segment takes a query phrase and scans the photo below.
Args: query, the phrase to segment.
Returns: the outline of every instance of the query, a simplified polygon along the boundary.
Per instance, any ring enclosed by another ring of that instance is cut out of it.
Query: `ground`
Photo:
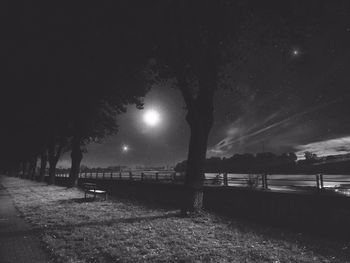
[[[107,201],[85,201],[83,192],[79,189],[54,186],[11,177],[7,177],[3,183],[13,197],[15,204],[27,221],[31,223],[57,262],[343,262],[350,262],[350,242],[329,240],[298,233],[293,233],[285,230],[233,220],[209,213],[205,213],[199,217],[181,218],[177,210],[160,208],[135,201],[114,198]]]

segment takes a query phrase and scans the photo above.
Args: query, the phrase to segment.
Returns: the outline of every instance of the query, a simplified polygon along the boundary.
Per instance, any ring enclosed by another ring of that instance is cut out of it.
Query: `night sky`
[[[350,153],[350,125],[348,120],[349,106],[350,60],[350,23],[348,27],[344,26],[339,28],[331,26],[326,30],[320,27],[316,34],[300,43],[291,43],[282,47],[276,46],[271,50],[258,50],[251,59],[246,60],[242,65],[241,78],[231,89],[222,89],[217,91],[215,99],[215,122],[210,135],[207,156],[227,157],[237,153],[273,152],[277,154],[285,152],[296,152],[300,158],[305,151],[311,151],[320,156]],[[173,165],[186,158],[189,138],[189,131],[185,118],[186,112],[183,100],[179,91],[165,86],[152,89],[145,98],[144,110],[137,110],[134,106],[130,106],[127,113],[119,116],[120,129],[118,134],[107,139],[101,144],[89,145],[83,163],[89,166],[130,165]],[[149,128],[143,121],[143,113],[150,109],[157,110],[160,114],[159,124]],[[69,165],[68,155],[60,165]],[[121,149],[125,144],[130,149],[126,152]]]
[[[255,45],[254,49],[248,50],[246,58],[239,62],[239,69],[231,73],[229,67],[225,69],[228,75],[233,75],[235,81],[227,88],[218,90],[215,97],[215,122],[210,134],[207,156],[227,157],[237,153],[272,152],[278,154],[285,152],[296,152],[300,158],[305,151],[310,151],[320,156],[350,153],[350,124],[348,120],[350,95],[350,8],[346,1],[340,1],[336,4],[330,4],[325,13],[308,21],[307,29],[302,35],[290,36],[288,40],[277,41],[272,45]],[[107,138],[100,144],[90,144],[82,163],[89,166],[132,165],[174,165],[178,162],[186,159],[189,137],[189,131],[185,118],[186,112],[181,94],[178,90],[165,86],[159,86],[150,90],[144,100],[144,111],[129,105],[127,113],[118,116],[119,132],[114,136]],[[159,123],[151,128],[143,120],[143,113],[151,109],[157,111],[160,116]],[[307,14],[302,5],[294,7],[296,26],[305,27],[298,19],[298,15],[304,19]],[[69,166],[69,155],[65,154],[58,166]],[[124,146],[128,147],[128,151],[123,151]]]
[[[228,157],[238,153],[272,152],[278,154],[286,152],[296,152],[300,158],[305,151],[310,151],[320,156],[350,153],[350,124],[349,120],[350,106],[350,1],[308,1],[308,5],[301,1],[290,1],[288,7],[284,9],[273,1],[268,5],[258,1],[252,1],[253,15],[245,19],[255,21],[256,25],[262,24],[264,30],[248,28],[240,32],[247,41],[242,47],[234,48],[236,52],[245,54],[244,59],[238,60],[227,58],[234,62],[234,70],[228,64],[222,67],[222,79],[233,78],[232,82],[228,81],[215,93],[214,124],[209,137],[207,157]],[[139,165],[174,165],[178,162],[186,159],[189,139],[189,129],[185,119],[186,113],[185,104],[179,91],[166,85],[159,85],[150,90],[144,99],[144,110],[139,110],[133,105],[128,106],[128,112],[118,116],[119,133],[106,139],[102,143],[88,145],[82,164],[90,166]],[[151,109],[159,113],[159,121],[154,127],[144,122],[143,115]],[[283,9],[291,19],[284,25],[275,26],[276,21],[269,18]],[[71,161],[67,152],[62,158],[58,166],[69,166]],[[239,42],[240,36],[232,46]],[[138,12],[131,12],[136,17]],[[268,45],[262,39],[267,39]],[[289,30],[295,33],[288,34]]]

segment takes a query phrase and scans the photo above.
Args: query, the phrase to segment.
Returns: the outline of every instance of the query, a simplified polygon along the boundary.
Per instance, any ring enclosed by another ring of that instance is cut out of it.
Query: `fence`
[[[327,189],[331,189],[335,192],[338,192],[350,195],[350,175],[327,175],[323,174],[309,175],[288,175],[266,174],[241,174],[219,173],[205,173],[205,185],[212,186],[222,186],[229,187],[233,186],[254,188],[255,189],[293,191],[305,191]],[[122,172],[84,172],[79,174],[79,178],[95,179],[104,180],[102,179],[137,181],[165,183],[171,183],[180,184],[184,182],[185,178],[184,174],[172,171],[124,171]],[[56,177],[69,177],[69,173],[58,173]]]

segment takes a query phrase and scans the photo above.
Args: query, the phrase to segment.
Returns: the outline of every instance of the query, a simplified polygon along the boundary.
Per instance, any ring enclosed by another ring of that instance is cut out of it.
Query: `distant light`
[[[128,152],[129,150],[129,146],[125,145],[122,146],[122,151],[124,152]]]
[[[147,125],[152,127],[158,125],[160,121],[160,115],[158,111],[151,109],[153,110],[148,110],[144,113],[143,118],[143,120]]]
[[[299,49],[296,48],[292,50],[292,55],[293,57],[297,57],[300,56],[301,52]]]

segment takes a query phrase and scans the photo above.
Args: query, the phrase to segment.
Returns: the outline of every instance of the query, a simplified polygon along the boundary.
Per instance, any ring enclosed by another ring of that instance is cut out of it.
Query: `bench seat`
[[[107,198],[107,191],[103,190],[98,188],[96,184],[92,183],[85,183],[83,184],[83,188],[85,195],[85,200],[87,196],[87,194],[91,194],[94,195],[94,199],[96,199],[96,196],[99,195],[103,195],[105,201]]]
[[[106,193],[106,191],[102,190],[86,190],[91,193],[102,194]]]

